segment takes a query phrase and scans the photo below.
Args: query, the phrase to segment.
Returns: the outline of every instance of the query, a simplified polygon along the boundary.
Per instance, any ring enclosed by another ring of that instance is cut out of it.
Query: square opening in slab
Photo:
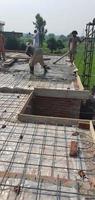
[[[27,122],[27,118],[31,118],[31,119],[35,118],[39,117],[58,118],[74,118],[78,119],[80,114],[80,107],[81,101],[80,97],[78,97],[76,98],[75,92],[69,91],[64,91],[45,89],[36,89],[30,94],[29,98],[21,112],[19,116],[19,119],[23,118],[23,120],[25,116]],[[31,117],[32,115],[32,118]]]

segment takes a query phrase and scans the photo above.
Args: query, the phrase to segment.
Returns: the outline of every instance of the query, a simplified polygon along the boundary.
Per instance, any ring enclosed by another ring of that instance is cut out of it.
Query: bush
[[[57,47],[59,50],[64,48],[64,45],[62,41],[61,40],[57,40]]]
[[[52,54],[53,52],[53,51],[57,49],[57,43],[55,38],[53,37],[52,37],[48,39],[47,42],[47,46],[51,51]]]

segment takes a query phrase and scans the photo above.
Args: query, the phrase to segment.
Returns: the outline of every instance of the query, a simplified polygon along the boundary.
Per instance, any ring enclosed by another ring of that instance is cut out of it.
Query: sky
[[[46,20],[48,33],[54,33],[58,35],[65,34],[63,35],[67,35],[73,30],[77,30],[80,36],[82,36],[85,32],[85,27],[86,23],[90,22],[94,17],[95,19],[95,0],[0,0],[0,20],[6,21],[5,22],[5,26],[4,30],[7,31],[14,31],[27,33],[29,32],[33,33],[34,28],[33,21],[35,21],[35,15],[38,13]]]

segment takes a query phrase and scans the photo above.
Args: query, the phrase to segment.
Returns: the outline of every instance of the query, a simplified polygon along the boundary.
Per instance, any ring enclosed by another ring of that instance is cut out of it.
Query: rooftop
[[[21,122],[18,118],[18,114],[20,113],[33,92],[37,95],[44,96],[67,98],[75,98],[80,101],[81,99],[84,100],[89,97],[89,92],[84,90],[78,75],[76,76],[72,74],[75,67],[71,67],[67,57],[63,59],[55,65],[53,63],[59,56],[43,56],[50,69],[47,74],[43,74],[43,70],[39,65],[35,66],[35,74],[31,75],[29,71],[29,66],[27,62],[27,58],[24,54],[18,53],[9,53],[6,55],[12,58],[19,58],[17,62],[13,66],[9,67],[5,65],[5,67],[1,61],[0,82],[0,158],[0,200],[42,200],[46,199],[53,200],[78,200],[95,199],[95,180],[94,176],[95,172],[95,157],[94,153],[95,139],[94,130],[92,122],[93,121],[76,119],[66,119],[62,118],[60,122],[59,117],[51,123],[44,118],[45,120],[41,122],[38,120],[30,123],[28,122]],[[49,110],[53,107],[49,103],[48,110]],[[85,178],[80,174],[85,172]]]
[[[0,75],[0,87],[8,87],[15,88],[15,87],[33,90],[35,88],[40,88],[59,89],[63,89],[79,90],[83,90],[83,88],[78,75],[77,79],[73,74],[73,69],[74,71],[75,67],[71,67],[71,64],[68,62],[67,61],[68,58],[63,59],[58,62],[58,64],[54,65],[53,63],[57,58],[58,60],[58,56],[44,56],[46,60],[45,59],[45,63],[49,66],[50,66],[50,69],[47,74],[44,74],[43,70],[38,63],[36,67],[35,68],[35,75],[32,76],[30,73],[28,63],[26,63],[27,56],[24,55],[20,53],[20,54],[14,53],[16,54],[10,53],[10,57],[13,58],[19,58],[18,63],[19,64],[15,63],[11,68],[4,68],[2,65],[1,69],[2,73]],[[22,62],[23,60],[23,64]]]

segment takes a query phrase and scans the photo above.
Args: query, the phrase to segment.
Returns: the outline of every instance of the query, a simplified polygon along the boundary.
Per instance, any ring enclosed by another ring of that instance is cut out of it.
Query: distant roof
[[[23,33],[21,32],[17,32],[13,31],[9,32],[11,31],[4,31],[4,34],[7,35],[14,35],[23,36]]]

